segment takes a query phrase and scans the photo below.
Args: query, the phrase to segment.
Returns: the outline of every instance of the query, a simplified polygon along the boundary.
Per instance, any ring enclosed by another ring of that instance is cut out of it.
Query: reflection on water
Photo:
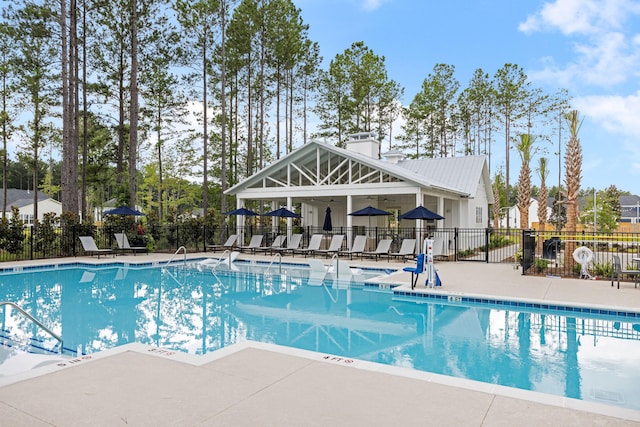
[[[139,342],[201,355],[245,339],[267,342],[351,358],[355,358],[586,400],[596,401],[640,409],[640,398],[636,384],[640,383],[640,371],[634,365],[640,358],[640,327],[620,319],[566,317],[556,313],[475,306],[422,303],[394,300],[392,294],[354,286],[307,286],[306,271],[296,269],[266,276],[220,270],[215,273],[182,268],[160,269],[105,268],[57,270],[0,276],[0,299],[16,302],[62,337],[66,348],[90,353],[131,342]],[[9,309],[0,309],[0,329],[17,338],[35,337],[43,333]]]

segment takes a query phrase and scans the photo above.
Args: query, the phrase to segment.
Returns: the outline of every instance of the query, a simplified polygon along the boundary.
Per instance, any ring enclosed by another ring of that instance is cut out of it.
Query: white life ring
[[[589,248],[582,246],[575,249],[573,253],[573,257],[575,261],[583,266],[587,265],[593,260],[594,256],[593,252]]]

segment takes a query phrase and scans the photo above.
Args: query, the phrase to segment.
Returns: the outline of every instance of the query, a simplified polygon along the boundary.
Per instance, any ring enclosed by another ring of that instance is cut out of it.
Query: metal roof
[[[386,172],[402,180],[428,188],[444,191],[467,197],[474,197],[479,181],[484,179],[487,190],[487,197],[492,200],[491,184],[488,173],[485,156],[471,156],[444,158],[427,158],[416,160],[404,160],[396,164],[374,158],[320,141],[313,140],[272,163],[248,178],[227,190],[226,194],[235,194],[247,188],[278,170],[288,163],[310,155],[315,156],[317,147]]]

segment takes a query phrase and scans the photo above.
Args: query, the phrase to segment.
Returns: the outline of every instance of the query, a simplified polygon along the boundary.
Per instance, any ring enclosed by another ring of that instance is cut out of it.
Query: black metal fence
[[[231,235],[240,231],[241,240],[238,245],[246,245],[254,234],[264,235],[263,246],[269,246],[278,234],[300,233],[303,237],[300,247],[306,247],[312,234],[324,234],[327,242],[332,235],[341,234],[347,236],[368,235],[368,250],[374,250],[381,239],[392,239],[391,252],[398,251],[403,239],[427,237],[434,239],[434,253],[439,261],[471,261],[493,263],[510,263],[522,270],[522,274],[553,275],[568,277],[580,275],[580,265],[573,260],[573,251],[576,247],[585,246],[593,252],[593,259],[588,270],[593,276],[611,277],[611,258],[613,254],[619,255],[624,269],[637,269],[637,262],[633,259],[639,256],[640,244],[640,233],[596,233],[584,232],[574,233],[512,229],[414,228],[348,227],[335,227],[330,231],[325,231],[320,227],[292,227],[250,226],[238,229],[233,225],[207,226],[199,224],[180,223],[171,225],[149,226],[143,230],[137,229],[123,230],[115,226],[92,226],[78,225],[66,227],[8,227],[0,237],[0,261],[44,259],[82,255],[82,249],[78,237],[84,235],[93,235],[98,247],[117,249],[114,233],[126,232],[131,246],[145,246],[152,252],[174,252],[183,245],[190,252],[209,251],[208,246],[222,243]],[[344,249],[350,246],[345,238]]]

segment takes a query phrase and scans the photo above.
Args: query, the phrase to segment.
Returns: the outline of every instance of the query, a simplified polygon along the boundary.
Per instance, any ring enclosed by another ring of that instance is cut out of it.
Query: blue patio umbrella
[[[354,216],[365,216],[369,217],[369,229],[371,229],[371,216],[386,216],[391,215],[391,212],[386,211],[373,207],[369,205],[369,206],[353,212],[352,212],[347,215]]]
[[[270,216],[286,218],[300,218],[302,217],[298,214],[289,210],[288,209],[283,207],[264,214],[264,216]]]
[[[331,208],[327,206],[325,213],[325,215],[323,227],[323,231],[332,231],[332,227]]]
[[[243,207],[244,208],[241,208],[230,211],[223,213],[226,215],[235,215],[240,216],[238,215],[249,216],[258,216],[259,214],[253,211]]]
[[[136,216],[144,216],[144,214],[143,213],[139,211],[126,206],[121,206],[117,208],[116,208],[106,211],[103,212],[104,215],[122,215],[127,216],[125,215]]]
[[[426,208],[421,205],[399,216],[399,219],[425,220],[440,220],[445,218],[438,214]],[[422,242],[422,226],[421,226],[417,236],[419,242]],[[422,254],[423,247],[422,243],[418,246],[420,246],[420,251]]]
[[[348,215],[355,216],[378,216],[391,215],[391,213],[371,206],[368,206],[364,208],[353,212],[348,214]]]
[[[445,218],[438,214],[422,206],[419,206],[399,216],[399,219],[428,220],[440,220]]]

